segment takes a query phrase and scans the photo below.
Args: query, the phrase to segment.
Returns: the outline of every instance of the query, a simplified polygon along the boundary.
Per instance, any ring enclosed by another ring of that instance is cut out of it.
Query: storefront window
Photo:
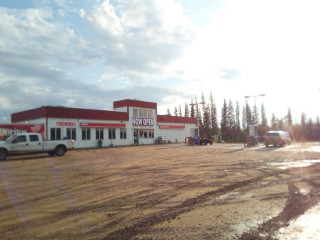
[[[90,140],[90,128],[83,128],[82,131],[82,140]]]
[[[139,109],[139,117],[142,118],[147,118],[147,114],[148,114],[147,110],[143,109]]]
[[[150,132],[149,130],[149,138],[154,138],[154,133],[152,129]]]
[[[133,117],[139,117],[139,114],[138,109],[133,109]]]
[[[149,138],[153,138],[154,136],[154,130],[139,130],[140,132],[140,138],[148,139]]]
[[[110,139],[115,139],[116,137],[116,133],[114,128],[112,128],[108,129],[109,140]]]
[[[96,140],[101,140],[99,139],[103,140],[104,139],[103,130],[104,129],[96,129]]]
[[[51,140],[61,140],[61,128],[51,128],[50,130],[51,136]]]
[[[69,139],[76,140],[76,128],[67,128],[67,138]]]
[[[120,139],[127,139],[127,129],[126,128],[122,128],[121,130],[120,128]]]

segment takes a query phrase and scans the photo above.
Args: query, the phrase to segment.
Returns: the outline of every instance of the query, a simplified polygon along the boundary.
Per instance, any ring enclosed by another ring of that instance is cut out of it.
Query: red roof
[[[193,124],[197,124],[197,120],[196,118],[188,117],[181,117],[166,115],[158,115],[157,118],[157,122],[172,123],[180,123]]]
[[[114,108],[118,108],[127,106],[143,108],[154,109],[158,110],[157,109],[157,103],[151,102],[147,102],[138,100],[124,99],[126,100],[122,100],[113,102],[113,106]]]
[[[129,121],[129,114],[126,112],[107,111],[103,110],[84,109],[76,108],[61,107],[47,106],[29,110],[11,114],[11,121],[12,123],[48,117],[49,118],[71,118],[80,119],[103,120],[108,120]]]

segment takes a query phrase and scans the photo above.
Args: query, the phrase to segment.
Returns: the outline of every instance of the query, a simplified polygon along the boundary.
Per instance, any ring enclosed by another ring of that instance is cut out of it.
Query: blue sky
[[[113,101],[129,98],[157,102],[159,114],[165,114],[168,108],[173,112],[175,106],[184,105],[197,95],[199,100],[203,92],[207,100],[212,92],[219,114],[224,99],[244,104],[244,96],[266,94],[264,98],[257,98],[257,105],[264,103],[268,118],[273,112],[280,118],[285,116],[289,107],[298,122],[302,112],[314,120],[320,113],[315,106],[320,99],[319,82],[320,34],[318,30],[320,26],[320,3],[316,0],[216,0],[160,0],[79,0],[75,1],[65,0],[42,1],[38,0],[0,0],[0,122],[9,122],[11,113],[46,105],[50,105],[111,110]],[[252,106],[254,102],[253,98],[248,100]]]

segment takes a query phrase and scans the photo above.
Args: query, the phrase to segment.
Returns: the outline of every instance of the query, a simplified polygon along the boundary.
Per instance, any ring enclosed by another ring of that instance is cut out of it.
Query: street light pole
[[[246,96],[244,97],[247,98],[254,98],[254,103],[255,111],[254,115],[255,113],[255,120],[256,122],[254,123],[257,123],[257,112],[256,101],[256,97],[262,97],[267,95],[263,94],[259,94],[261,95]]]
[[[255,120],[253,128],[254,128],[254,132],[255,144],[258,144],[258,136],[257,121],[257,112],[256,101],[256,97],[262,97],[266,95],[264,94],[259,94],[261,95],[245,96],[245,98],[252,98],[253,96],[254,100],[254,105],[255,109],[254,113],[255,117]],[[250,125],[249,127],[249,135],[250,133]],[[252,127],[251,128],[252,130]]]

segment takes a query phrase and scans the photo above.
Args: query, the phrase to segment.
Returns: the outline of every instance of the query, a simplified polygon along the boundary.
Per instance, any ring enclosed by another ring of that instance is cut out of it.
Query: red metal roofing
[[[174,123],[180,123],[193,124],[197,124],[197,120],[196,118],[186,117],[181,117],[166,115],[158,115],[157,118],[157,122]]]
[[[48,106],[38,108],[29,110],[11,114],[11,121],[12,123],[48,117],[49,118],[67,118],[80,119],[103,120],[108,120],[129,121],[129,114],[126,112],[107,111],[103,110],[83,109],[75,108]]]
[[[128,106],[134,107],[145,108],[152,109],[156,109],[157,111],[157,103],[151,102],[147,102],[138,100],[124,99],[126,100],[122,100],[113,102],[113,107],[116,108]]]

